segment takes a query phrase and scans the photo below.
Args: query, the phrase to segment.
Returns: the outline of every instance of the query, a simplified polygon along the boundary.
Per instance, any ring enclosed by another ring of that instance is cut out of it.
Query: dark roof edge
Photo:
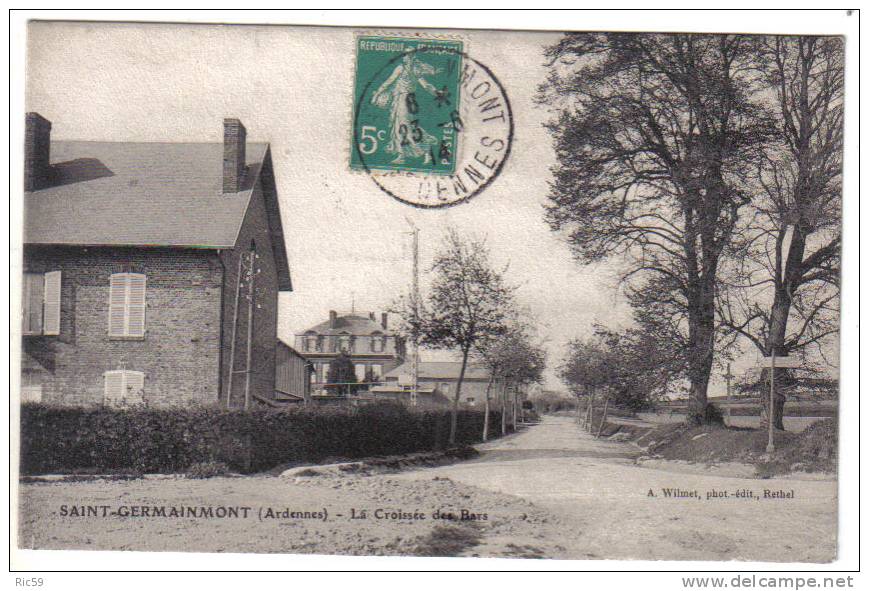
[[[216,250],[233,249],[235,244],[144,244],[140,242],[132,243],[93,243],[71,242],[38,242],[25,240],[22,244],[30,246],[63,247],[102,248],[153,248],[176,249],[205,250]]]
[[[289,291],[293,290],[285,239],[283,229],[276,183],[274,175],[270,144],[267,144],[262,162],[257,173],[263,185],[263,197],[265,201],[270,236],[277,270],[279,291]],[[257,179],[254,179],[254,187]]]

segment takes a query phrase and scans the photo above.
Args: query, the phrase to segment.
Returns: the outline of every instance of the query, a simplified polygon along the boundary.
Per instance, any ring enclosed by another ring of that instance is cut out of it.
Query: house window
[[[475,398],[473,397],[467,397],[466,399],[466,403],[472,405],[474,404],[475,400]]]
[[[321,366],[321,382],[323,383],[327,383],[328,381],[328,376],[330,367],[330,363],[323,363]]]
[[[350,335],[341,335],[338,339],[338,350],[342,352],[351,352],[352,347],[351,344],[352,343]]]
[[[441,383],[439,387],[439,391],[440,390],[442,394],[447,395],[450,393],[450,384],[448,383]]]
[[[371,341],[370,345],[372,352],[379,353],[384,351],[384,336],[377,334],[375,334],[370,337]]]
[[[309,352],[316,352],[320,350],[319,341],[319,337],[314,334],[309,334],[304,337],[305,350]]]
[[[117,405],[141,403],[144,401],[144,373],[136,371],[122,370],[113,370],[104,373],[104,402],[109,405]]]
[[[56,271],[45,273],[24,273],[22,301],[22,334],[27,335],[60,335],[60,319],[61,271]]]
[[[362,383],[366,381],[366,364],[354,364],[355,375],[358,382]]]
[[[108,333],[110,337],[145,337],[145,328],[146,278],[144,274],[130,273],[117,273],[110,276]]]
[[[383,364],[374,364],[370,366],[371,368],[371,373],[374,380],[378,381],[382,378],[383,374]]]

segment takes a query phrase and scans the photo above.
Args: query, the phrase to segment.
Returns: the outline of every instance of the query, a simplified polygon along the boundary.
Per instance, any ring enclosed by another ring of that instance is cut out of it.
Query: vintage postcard
[[[25,98],[20,120],[23,182],[10,195],[21,211],[20,258],[13,261],[13,390],[14,542],[20,551],[68,550],[480,558],[830,563],[839,557],[839,407],[840,321],[845,91],[847,37],[781,29],[778,33],[557,31],[31,20],[26,24]]]

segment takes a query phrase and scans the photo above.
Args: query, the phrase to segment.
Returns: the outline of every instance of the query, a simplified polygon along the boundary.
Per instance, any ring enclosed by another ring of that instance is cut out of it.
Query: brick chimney
[[[240,191],[243,185],[246,160],[246,129],[238,119],[226,118],[224,122],[224,145],[223,168],[223,193],[235,193]]]
[[[388,313],[382,313],[381,316],[381,325],[385,331],[388,327]]]
[[[51,122],[35,112],[28,112],[26,116],[25,130],[24,177],[25,191],[32,191],[42,188],[47,185],[50,178],[50,146]]]
[[[337,312],[333,310],[332,309],[329,313],[329,326],[332,330],[333,329],[337,327]]]

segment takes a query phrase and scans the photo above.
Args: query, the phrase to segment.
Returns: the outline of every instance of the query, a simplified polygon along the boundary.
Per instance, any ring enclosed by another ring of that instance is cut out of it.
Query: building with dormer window
[[[328,320],[295,335],[295,348],[311,362],[313,369],[311,377],[312,381],[312,390],[315,394],[322,391],[327,382],[330,365],[338,355],[342,352],[351,358],[354,365],[357,381],[370,383],[381,381],[384,375],[403,363],[405,356],[405,343],[403,338],[388,328],[388,313],[382,313],[379,320],[373,312],[366,315],[353,312],[346,314],[340,314],[335,311],[330,311]]]

